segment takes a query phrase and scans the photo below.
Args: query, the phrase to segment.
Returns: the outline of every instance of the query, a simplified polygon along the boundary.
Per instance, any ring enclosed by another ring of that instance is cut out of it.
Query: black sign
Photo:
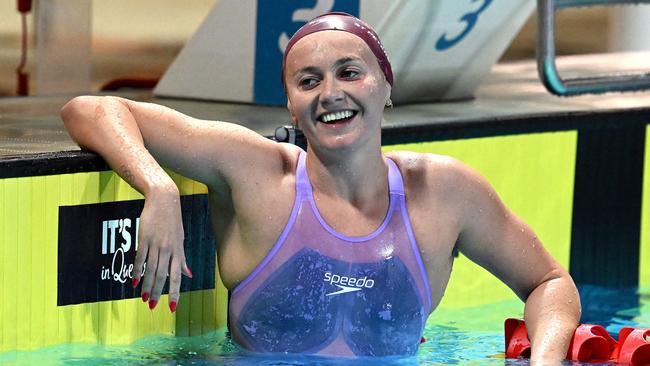
[[[126,201],[59,207],[58,262],[58,306],[140,297],[140,286],[133,290],[131,283],[135,255],[138,245],[139,217],[144,205],[144,200]],[[192,279],[182,276],[181,292],[214,288],[216,256],[214,238],[211,229],[207,199],[207,194],[181,196],[181,205],[185,237],[184,244],[187,263],[193,273]],[[168,282],[163,291],[168,293]]]

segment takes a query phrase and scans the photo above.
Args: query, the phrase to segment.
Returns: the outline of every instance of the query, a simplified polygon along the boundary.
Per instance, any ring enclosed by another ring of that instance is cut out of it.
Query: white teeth
[[[349,110],[344,110],[346,111],[340,111],[326,114],[321,117],[322,121],[326,123],[351,117],[355,114],[353,112]]]

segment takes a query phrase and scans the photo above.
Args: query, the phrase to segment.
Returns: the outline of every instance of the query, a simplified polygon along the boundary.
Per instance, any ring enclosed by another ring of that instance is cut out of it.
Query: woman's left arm
[[[580,319],[581,307],[578,292],[572,279],[565,269],[547,252],[538,238],[528,226],[505,206],[489,183],[478,173],[458,161],[454,166],[458,207],[461,227],[458,240],[458,248],[470,259],[487,269],[510,287],[525,303],[525,319],[532,346],[531,363],[539,365],[546,364],[556,364],[565,358],[570,341]]]

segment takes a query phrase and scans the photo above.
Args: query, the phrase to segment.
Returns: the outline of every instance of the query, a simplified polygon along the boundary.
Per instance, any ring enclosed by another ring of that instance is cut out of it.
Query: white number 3
[[[331,11],[333,7],[335,0],[318,0],[316,4],[313,8],[305,8],[297,9],[293,12],[292,17],[292,21],[297,22],[301,21],[306,22],[321,14]],[[285,31],[280,36],[278,40],[278,46],[283,54],[289,41],[289,37]]]

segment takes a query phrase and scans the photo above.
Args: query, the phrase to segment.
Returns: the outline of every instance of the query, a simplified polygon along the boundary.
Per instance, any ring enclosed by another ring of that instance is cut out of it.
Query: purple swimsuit
[[[382,224],[372,233],[363,237],[347,237],[332,229],[320,215],[314,201],[306,169],[306,154],[301,152],[296,173],[296,197],[288,223],[269,253],[255,270],[232,291],[229,308],[231,328],[234,339],[243,346],[253,351],[365,356],[412,355],[417,351],[428,314],[431,309],[430,288],[406,210],[402,178],[398,168],[392,160],[388,159],[390,200],[388,212]]]

